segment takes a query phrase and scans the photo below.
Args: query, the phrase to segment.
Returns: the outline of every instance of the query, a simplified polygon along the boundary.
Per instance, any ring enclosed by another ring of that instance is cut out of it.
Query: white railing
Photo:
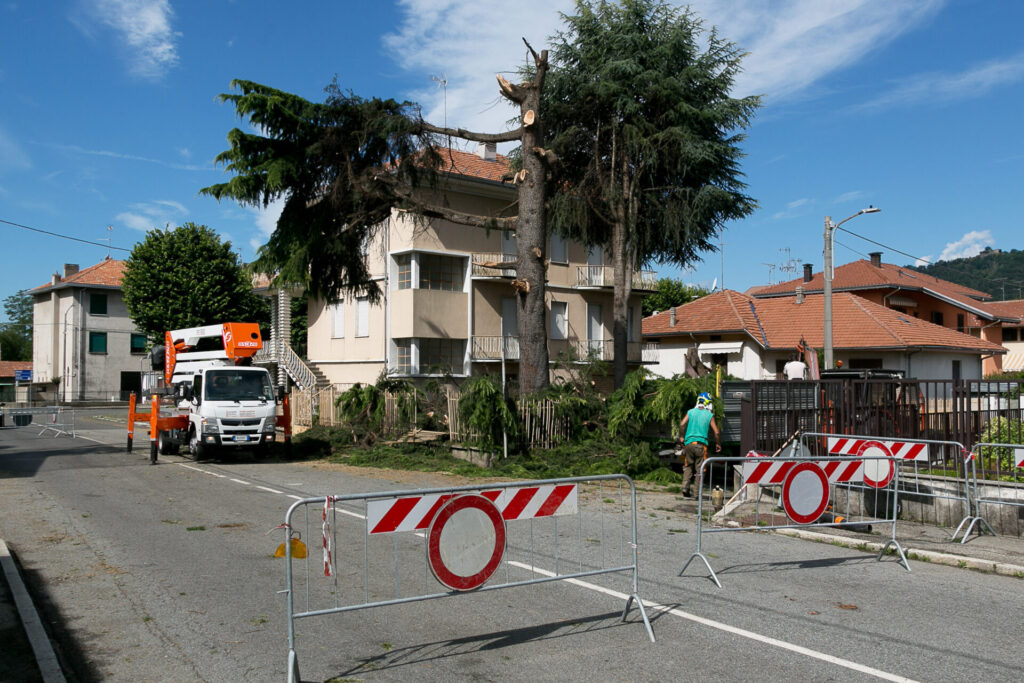
[[[588,265],[584,266],[577,266],[577,287],[612,287],[614,283],[614,270],[613,266],[597,265]],[[657,274],[653,271],[643,270],[632,273],[632,288],[636,290],[648,290],[652,291],[657,289]]]
[[[518,360],[520,356],[519,341],[517,336],[472,336],[472,360],[499,360],[503,357],[507,360]]]
[[[516,272],[514,268],[500,268],[487,264],[496,264],[509,263],[516,260],[516,255],[497,252],[478,252],[472,254],[472,276],[479,277],[513,277]]]

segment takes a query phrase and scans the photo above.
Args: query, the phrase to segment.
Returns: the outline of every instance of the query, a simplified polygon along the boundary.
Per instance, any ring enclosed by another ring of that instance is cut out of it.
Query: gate
[[[285,514],[285,587],[288,630],[288,681],[299,681],[296,624],[300,619],[459,595],[606,574],[627,575],[632,586],[621,617],[624,622],[635,600],[650,641],[655,639],[639,590],[636,487],[626,475],[599,476],[306,498],[294,503]],[[294,559],[292,540],[318,538],[323,560]],[[539,566],[543,557],[553,566]]]

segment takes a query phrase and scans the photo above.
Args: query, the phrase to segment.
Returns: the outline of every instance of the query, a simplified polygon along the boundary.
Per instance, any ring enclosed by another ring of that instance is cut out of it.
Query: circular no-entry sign
[[[489,499],[477,494],[469,494],[453,498],[438,511],[430,525],[427,546],[428,562],[434,575],[440,583],[449,588],[460,591],[468,591],[478,588],[491,576],[498,566],[504,554],[506,538],[506,529],[501,513]]]
[[[783,507],[790,518],[799,524],[811,524],[821,516],[827,507],[829,498],[829,480],[823,469],[813,462],[801,462],[791,469],[783,485],[782,494]]]
[[[864,482],[868,485],[875,488],[885,488],[893,478],[895,473],[895,468],[891,459],[866,459],[863,463]],[[884,444],[878,441],[864,441],[858,449],[856,455],[863,457],[868,456],[878,456],[886,458],[892,458],[892,454]]]

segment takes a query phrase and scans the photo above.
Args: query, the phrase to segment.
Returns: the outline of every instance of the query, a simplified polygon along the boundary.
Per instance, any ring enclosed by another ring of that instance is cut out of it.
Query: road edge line
[[[62,683],[66,681],[55,652],[36,609],[5,541],[0,538],[0,561],[24,629],[32,649],[43,680],[47,682]]]

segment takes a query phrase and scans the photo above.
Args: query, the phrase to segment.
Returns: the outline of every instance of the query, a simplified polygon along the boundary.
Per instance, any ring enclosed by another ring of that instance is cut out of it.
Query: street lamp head
[[[882,210],[879,208],[868,205],[870,206],[866,209],[862,209],[859,213],[861,214],[876,213]]]

